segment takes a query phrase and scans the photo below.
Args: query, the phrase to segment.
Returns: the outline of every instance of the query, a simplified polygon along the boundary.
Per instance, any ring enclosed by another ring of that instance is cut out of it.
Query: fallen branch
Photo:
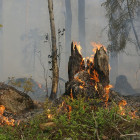
[[[120,135],[120,137],[124,137],[131,136],[140,136],[140,133],[134,132],[136,133],[130,134]]]

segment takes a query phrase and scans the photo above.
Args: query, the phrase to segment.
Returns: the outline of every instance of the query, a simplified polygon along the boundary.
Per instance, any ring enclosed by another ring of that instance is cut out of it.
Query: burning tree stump
[[[22,111],[27,111],[27,110],[35,108],[34,107],[34,105],[32,99],[26,94],[20,91],[19,91],[13,87],[2,83],[0,83],[0,105],[3,105],[5,107],[6,111],[10,111],[9,112],[18,114],[24,112]]]
[[[105,100],[105,101],[108,100],[108,95],[106,94],[109,94],[107,89],[109,84],[109,59],[105,50],[104,47],[101,47],[97,49],[95,54],[94,57],[93,62],[89,60],[87,60],[87,65],[85,68],[85,63],[83,58],[78,49],[76,44],[74,47],[72,42],[71,49],[71,54],[68,65],[68,69],[69,81],[66,83],[65,88],[65,95],[71,95],[71,92],[75,98],[78,94],[85,95],[92,98],[95,97],[99,97],[99,96]]]
[[[109,59],[107,54],[106,53],[106,52],[102,46],[98,51],[98,48],[94,57],[94,68],[97,72],[99,74],[99,78],[100,84],[101,82],[104,88],[106,86],[109,85]]]
[[[71,47],[71,55],[69,59],[68,66],[68,71],[69,81],[73,80],[74,79],[74,75],[78,72],[85,69],[85,66],[82,55],[80,53],[78,50],[77,46],[72,42]]]

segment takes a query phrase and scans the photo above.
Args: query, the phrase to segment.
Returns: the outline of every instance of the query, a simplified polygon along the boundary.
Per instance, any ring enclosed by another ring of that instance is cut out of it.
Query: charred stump
[[[74,79],[74,75],[80,71],[85,69],[85,66],[82,55],[80,54],[78,50],[76,44],[75,47],[73,42],[72,41],[71,48],[71,56],[69,58],[68,67],[68,71],[69,81],[73,80]]]
[[[98,48],[94,57],[94,68],[97,72],[99,75],[99,80],[100,82],[103,86],[104,87],[108,85],[109,85],[109,59],[107,54],[106,53],[106,52],[102,46],[98,51]]]
[[[71,95],[72,92],[73,96],[74,97],[75,97],[79,94],[81,95],[85,95],[88,97],[94,98],[95,97],[99,97],[99,96],[105,100],[106,100],[105,94],[106,94],[105,88],[109,85],[109,59],[106,52],[102,46],[101,48],[96,50],[96,54],[95,54],[93,62],[87,59],[86,66],[85,68],[85,63],[82,56],[75,45],[74,47],[72,42],[71,49],[71,55],[68,64],[68,69],[69,81],[66,83],[65,88],[65,95]]]

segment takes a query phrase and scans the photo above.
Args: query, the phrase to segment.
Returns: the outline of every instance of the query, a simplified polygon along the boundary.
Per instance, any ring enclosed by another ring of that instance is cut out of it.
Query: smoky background
[[[51,88],[51,72],[50,70],[52,65],[47,63],[51,59],[47,56],[51,54],[50,44],[49,41],[44,43],[47,33],[50,38],[50,25],[49,20],[47,0],[21,0],[23,1],[15,0],[0,0],[0,23],[4,26],[0,31],[0,77],[1,81],[7,81],[8,77],[16,77],[14,78],[28,77],[32,76],[34,80],[44,84],[43,70],[40,64],[39,58],[39,52],[41,52],[41,59],[46,68],[48,72],[48,87]],[[86,57],[92,55],[92,48],[91,42],[100,43],[107,47],[110,42],[108,40],[108,28],[106,28],[108,21],[105,16],[106,11],[101,5],[105,0],[85,0],[85,8],[78,8],[79,4],[79,0],[70,0],[71,8],[71,13],[68,13],[66,6],[66,0],[54,0],[54,8],[55,22],[57,38],[57,46],[59,46],[59,40],[61,43],[60,53],[61,53],[59,69],[60,75],[59,92],[64,93],[65,87],[65,83],[68,79],[68,61],[70,54],[71,41],[75,41],[80,42],[83,49],[82,51],[83,57]],[[110,58],[111,67],[110,76],[110,80],[111,84],[115,85],[116,79],[119,75],[125,75],[132,88],[139,90],[140,86],[140,57],[137,52],[133,44],[127,43],[127,46],[124,52],[120,53],[117,58]],[[139,28],[140,18],[138,17],[135,21],[135,25],[138,32],[138,36],[140,36]],[[65,29],[64,35],[62,35],[58,40],[58,29],[62,30]],[[134,38],[133,33],[130,33],[131,37]],[[84,19],[84,26],[83,23],[83,18]],[[85,29],[79,27],[85,27]]]

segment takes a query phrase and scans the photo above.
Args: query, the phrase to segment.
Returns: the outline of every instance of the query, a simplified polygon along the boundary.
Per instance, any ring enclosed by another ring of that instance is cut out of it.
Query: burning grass
[[[121,139],[120,136],[123,138],[125,134],[131,134],[135,132],[139,133],[140,131],[140,120],[137,116],[137,118],[132,118],[133,115],[129,113],[130,111],[129,109],[125,107],[125,115],[121,115],[120,112],[120,106],[115,103],[113,103],[107,107],[102,106],[103,101],[99,99],[87,99],[83,97],[79,96],[78,95],[77,99],[74,99],[70,97],[64,97],[61,104],[57,105],[52,104],[52,103],[47,100],[46,103],[44,113],[37,116],[33,118],[27,122],[21,122],[20,125],[8,126],[7,125],[0,127],[0,139],[3,140],[3,139],[8,140],[17,140],[21,139],[26,140],[30,139],[39,140],[43,140],[41,139],[48,140],[62,140],[65,138],[69,138],[81,140],[87,139],[98,139],[102,140],[117,139]],[[49,123],[51,123],[52,121],[55,125],[47,127],[44,129],[40,128],[40,124]]]

